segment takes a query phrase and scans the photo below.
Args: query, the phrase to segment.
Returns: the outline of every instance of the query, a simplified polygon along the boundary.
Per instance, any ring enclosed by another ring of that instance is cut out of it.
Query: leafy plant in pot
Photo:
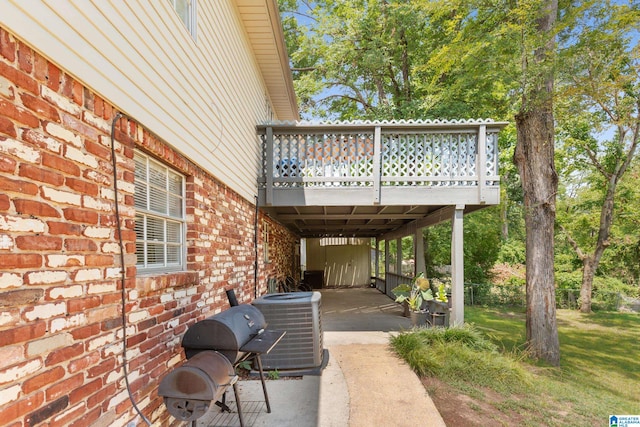
[[[428,311],[432,314],[433,318],[433,326],[443,326],[447,327],[449,322],[448,321],[449,307],[447,294],[445,285],[442,283],[440,283],[436,292],[436,296],[428,302]]]
[[[433,293],[430,288],[429,281],[421,274],[414,278],[411,285],[404,284],[393,289],[392,292],[396,297],[395,301],[401,303],[407,303],[413,326],[426,325],[428,311],[425,306],[425,302],[434,300]]]

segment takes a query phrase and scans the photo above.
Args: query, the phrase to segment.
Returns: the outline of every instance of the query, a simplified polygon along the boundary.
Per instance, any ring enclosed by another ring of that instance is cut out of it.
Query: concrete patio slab
[[[401,308],[382,293],[370,288],[332,289],[322,290],[322,321],[324,332],[324,347],[329,353],[329,360],[321,376],[306,375],[300,378],[283,378],[273,381],[266,381],[272,412],[267,414],[259,379],[240,381],[240,397],[246,426],[265,427],[331,427],[412,426],[444,427],[445,423],[415,373],[389,349],[389,337],[393,332],[409,328],[409,320],[402,316]],[[221,415],[217,406],[196,422],[198,427],[219,426],[239,426],[235,405],[229,404],[235,412]],[[227,398],[233,401],[233,393],[229,392]]]

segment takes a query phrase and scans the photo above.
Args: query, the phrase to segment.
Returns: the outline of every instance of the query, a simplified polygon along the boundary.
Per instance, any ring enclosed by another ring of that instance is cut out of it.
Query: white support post
[[[266,129],[266,180],[265,197],[266,205],[269,206],[273,204],[274,163],[274,152],[273,154],[274,147],[273,132],[273,128],[269,126]]]
[[[375,258],[375,266],[374,277],[378,278],[379,276],[380,270],[379,243],[380,243],[377,237],[375,239],[375,248],[374,252]]]
[[[486,135],[486,125],[480,125],[478,132],[477,148],[478,150],[476,171],[478,175],[478,199],[481,204],[486,203],[487,171],[487,163],[486,142],[487,144]]]
[[[373,192],[373,204],[376,205],[380,203],[381,193],[381,158],[382,154],[381,149],[381,126],[376,126],[374,130],[374,146],[373,169],[373,186],[372,184]]]
[[[385,242],[385,262],[384,260],[385,266],[385,294],[390,295],[391,295],[391,292],[390,292],[387,273],[391,272],[390,271],[390,259],[389,255],[390,249],[390,242],[387,238],[384,242]]]
[[[462,325],[464,322],[464,268],[463,235],[463,221],[464,205],[457,205],[452,217],[452,242],[451,246],[452,278],[452,310],[450,322],[451,325]]]
[[[402,251],[402,238],[397,238],[396,241],[396,274],[401,275],[402,275],[402,262],[403,258]]]
[[[426,278],[426,269],[424,253],[424,241],[423,236],[422,229],[418,228],[414,235],[414,246],[415,274],[416,278],[422,272]]]

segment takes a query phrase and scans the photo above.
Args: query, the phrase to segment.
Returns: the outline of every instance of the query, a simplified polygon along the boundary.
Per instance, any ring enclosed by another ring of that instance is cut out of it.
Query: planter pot
[[[427,312],[418,312],[414,311],[410,312],[410,319],[411,317],[412,326],[417,327],[422,326],[426,326],[427,322],[428,314]]]
[[[408,304],[408,303],[406,300],[402,303],[403,307],[403,317],[409,317],[410,315],[410,310]]]

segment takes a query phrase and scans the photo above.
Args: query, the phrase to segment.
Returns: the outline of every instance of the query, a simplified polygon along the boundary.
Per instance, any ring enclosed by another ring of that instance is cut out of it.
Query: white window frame
[[[185,26],[185,27],[190,34],[194,40],[196,40],[197,18],[197,0],[173,0],[169,0],[169,2],[176,13]],[[180,13],[178,9],[178,3],[181,1],[185,1],[187,9],[185,17]]]
[[[136,254],[137,258],[136,265],[139,273],[160,273],[178,271],[184,271],[186,267],[186,180],[184,175],[172,168],[156,160],[139,150],[134,150],[134,159],[136,163],[134,204],[135,210]],[[150,171],[154,171],[157,177],[165,175],[164,188],[152,182]],[[171,177],[180,179],[179,188],[180,195],[171,189]],[[156,256],[160,255],[160,262],[152,262],[150,252],[154,247]],[[161,226],[155,228],[156,235],[152,236],[150,222]],[[169,229],[178,226],[178,230],[173,232]],[[161,195],[166,196],[163,204]],[[172,209],[180,211],[172,214]],[[174,239],[169,238],[170,233]],[[180,204],[175,204],[176,199]],[[162,235],[158,236],[159,231]]]

